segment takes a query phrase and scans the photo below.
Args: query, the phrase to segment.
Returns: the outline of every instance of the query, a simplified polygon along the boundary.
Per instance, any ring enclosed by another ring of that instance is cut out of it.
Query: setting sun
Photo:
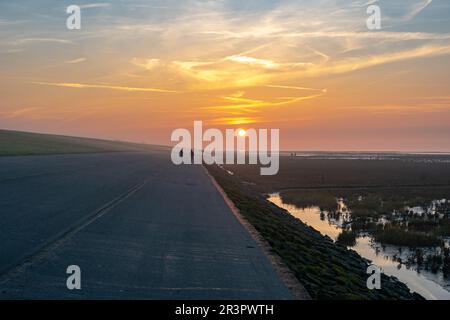
[[[242,137],[246,135],[246,130],[242,129],[238,129],[237,134]]]

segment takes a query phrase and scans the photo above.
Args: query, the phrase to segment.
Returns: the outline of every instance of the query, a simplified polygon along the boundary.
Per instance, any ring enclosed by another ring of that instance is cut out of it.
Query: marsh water
[[[403,263],[398,263],[399,259],[406,259],[411,252],[408,247],[388,246],[375,242],[370,234],[364,234],[357,237],[355,245],[348,247],[354,250],[361,256],[381,268],[385,274],[396,277],[410,288],[410,290],[419,293],[427,299],[441,299],[450,300],[450,279],[446,279],[441,272],[433,273],[429,271],[419,269],[413,265],[407,265]],[[343,229],[343,223],[342,216],[336,219],[330,216],[325,212],[321,211],[319,207],[310,207],[300,208],[294,205],[283,202],[279,193],[273,193],[269,195],[268,200],[287,211],[294,216],[323,234],[329,237],[335,241]],[[346,206],[342,202],[340,206]],[[428,250],[434,250],[432,247]]]

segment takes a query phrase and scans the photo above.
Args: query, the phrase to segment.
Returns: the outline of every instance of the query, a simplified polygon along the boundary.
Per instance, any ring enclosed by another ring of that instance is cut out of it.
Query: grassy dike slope
[[[151,146],[132,143],[116,141],[111,141],[96,139],[72,137],[67,136],[44,134],[4,130],[0,130],[0,156],[27,155],[62,154],[84,153],[107,152],[134,151],[142,151]]]
[[[421,295],[411,294],[407,286],[395,278],[382,275],[381,290],[367,290],[366,281],[368,277],[366,273],[368,262],[362,258],[355,252],[339,245],[334,244],[332,240],[293,217],[286,211],[268,202],[264,196],[254,190],[236,176],[231,176],[218,166],[207,166],[208,170],[214,177],[237,207],[244,218],[255,227],[264,239],[268,241],[273,251],[281,257],[284,262],[293,272],[297,278],[305,287],[313,299],[361,299],[365,300],[380,299],[394,300],[399,299],[422,299]]]

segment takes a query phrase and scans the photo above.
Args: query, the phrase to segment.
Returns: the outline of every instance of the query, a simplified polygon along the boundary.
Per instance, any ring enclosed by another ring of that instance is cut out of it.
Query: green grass
[[[43,134],[4,130],[0,130],[0,156],[29,155],[64,154],[86,153],[109,152],[132,151],[145,150],[151,146],[125,142],[73,137],[57,135]]]

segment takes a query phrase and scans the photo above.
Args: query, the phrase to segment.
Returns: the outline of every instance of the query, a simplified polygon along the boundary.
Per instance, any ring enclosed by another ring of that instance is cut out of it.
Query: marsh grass
[[[270,203],[259,193],[235,175],[230,175],[224,170],[216,166],[207,166],[208,170],[215,178],[239,210],[241,214],[260,234],[269,244],[274,252],[280,256],[283,261],[292,271],[314,299],[358,299],[362,300],[381,299],[422,299],[419,295],[410,293],[409,289],[396,279],[382,275],[382,281],[383,285],[381,290],[369,290],[366,285],[368,262],[362,258],[354,251],[348,249],[344,246],[337,245],[330,239],[292,216],[286,211]]]
[[[383,244],[388,244],[393,245],[413,247],[433,247],[442,245],[442,241],[438,237],[434,235],[421,232],[410,231],[400,228],[396,226],[389,226],[389,225],[379,229],[373,234],[375,240]]]
[[[318,190],[299,190],[297,191],[289,191],[281,192],[280,196],[283,202],[293,204],[299,207],[307,207],[318,206],[322,210],[330,211],[334,211],[338,209],[336,198],[337,197],[328,191]]]

